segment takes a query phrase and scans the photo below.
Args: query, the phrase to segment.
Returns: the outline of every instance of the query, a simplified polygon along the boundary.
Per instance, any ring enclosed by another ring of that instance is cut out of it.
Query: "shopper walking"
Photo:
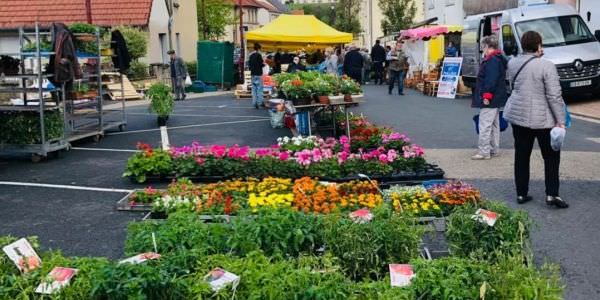
[[[331,74],[338,74],[338,57],[334,51],[333,49],[328,49],[326,50],[325,69],[326,73]]]
[[[543,52],[541,35],[533,31],[528,31],[521,37],[521,45],[525,54],[510,60],[508,67],[509,80],[513,89],[506,106],[504,116],[511,123],[513,131],[515,152],[514,170],[518,204],[524,203],[533,199],[528,194],[530,170],[530,157],[535,139],[537,139],[544,161],[546,203],[561,208],[567,208],[568,204],[559,196],[559,177],[560,151],[554,151],[551,146],[551,137],[550,133],[553,127],[565,128],[566,116],[559,78],[555,65],[551,62],[541,58]]]
[[[478,126],[479,130],[478,147],[478,153],[470,157],[474,160],[485,160],[489,159],[493,156],[499,155],[500,132],[500,110],[505,105],[507,100],[506,81],[506,70],[507,62],[502,53],[498,48],[498,39],[494,36],[488,36],[483,38],[482,42],[484,54],[485,55],[480,65],[475,89],[472,100],[472,107],[479,108],[479,119]]]
[[[344,73],[362,85],[362,78],[363,58],[356,46],[351,46],[350,51],[346,53],[344,61],[343,70]]]
[[[393,87],[396,81],[398,82],[398,95],[404,95],[403,90],[403,75],[405,59],[404,55],[401,49],[397,49],[399,50],[392,51],[389,56],[388,75],[388,94],[392,94]]]
[[[365,48],[364,48],[360,51],[363,57],[363,59],[362,80],[363,84],[367,84],[370,80],[370,76],[372,65],[372,61],[367,49]]]
[[[185,64],[182,58],[176,55],[175,50],[170,50],[167,52],[170,57],[170,70],[172,87],[174,92],[176,101],[180,100],[184,100],[186,97],[184,86],[185,80],[188,75]]]
[[[372,66],[375,73],[375,84],[383,84],[384,76],[384,64],[386,60],[386,51],[384,47],[380,45],[380,40],[376,40],[375,44],[371,50],[371,54]]]
[[[260,51],[261,45],[255,42],[254,46],[254,50],[251,54],[249,58],[249,68],[251,73],[252,95],[252,102],[257,110],[260,106],[264,106],[263,97],[263,83],[262,79],[264,62],[262,55]]]

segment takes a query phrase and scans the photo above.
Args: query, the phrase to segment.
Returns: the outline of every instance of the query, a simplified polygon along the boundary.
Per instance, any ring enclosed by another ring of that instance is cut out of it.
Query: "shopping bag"
[[[186,88],[187,87],[192,85],[192,81],[189,75],[186,75],[185,84]]]
[[[499,120],[500,131],[502,132],[506,130],[508,127],[508,123],[503,117],[503,111],[500,111]],[[479,114],[473,116],[473,120],[475,124],[476,133],[479,134],[479,129],[478,125],[479,121]]]

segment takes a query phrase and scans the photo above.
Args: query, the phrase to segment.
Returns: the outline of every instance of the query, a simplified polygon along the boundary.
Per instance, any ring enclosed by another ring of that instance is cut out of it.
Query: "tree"
[[[197,0],[198,29],[199,39],[217,39],[225,35],[226,26],[234,23],[233,9],[234,10],[233,2],[220,0]]]
[[[362,29],[358,17],[360,13],[361,0],[339,0],[336,6],[336,11],[335,22],[334,27],[339,30],[345,32],[353,33],[355,35],[361,33]]]
[[[416,12],[416,8],[414,0],[379,0],[379,5],[385,18],[382,20],[381,25],[385,35],[395,32],[398,32],[409,27]]]
[[[147,53],[148,41],[148,34],[140,29],[128,26],[122,26],[124,25],[113,28],[113,30],[119,30],[123,36],[127,44],[128,49],[131,59],[135,61],[141,57],[145,57]],[[107,39],[110,40],[110,38]]]
[[[309,15],[314,15],[318,19],[323,22],[333,27],[335,26],[335,22],[336,8],[334,4],[330,3],[319,3],[311,4],[313,3],[308,3],[304,4],[292,4],[290,9],[297,10],[303,10],[304,14]]]

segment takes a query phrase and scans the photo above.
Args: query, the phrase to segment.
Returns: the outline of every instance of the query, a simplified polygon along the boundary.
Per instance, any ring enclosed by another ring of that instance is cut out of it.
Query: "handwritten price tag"
[[[411,265],[407,264],[389,264],[390,273],[391,287],[404,287],[410,285],[412,278],[416,276]]]

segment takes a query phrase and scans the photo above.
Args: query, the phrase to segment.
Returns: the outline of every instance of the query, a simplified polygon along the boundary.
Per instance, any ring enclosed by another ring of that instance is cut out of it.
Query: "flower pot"
[[[75,38],[80,41],[85,42],[92,42],[96,40],[96,36],[92,34],[78,34],[74,36],[76,37]]]
[[[166,126],[168,118],[168,116],[158,116],[157,119],[157,123],[159,127],[164,126]]]
[[[320,104],[324,104],[326,105],[330,104],[330,101],[329,96],[325,95],[321,95],[323,96],[318,96],[318,100]]]
[[[104,56],[112,56],[113,54],[113,52],[111,48],[105,48],[101,49],[101,55]]]
[[[345,94],[344,97],[344,102],[352,102],[352,96],[349,94]]]

